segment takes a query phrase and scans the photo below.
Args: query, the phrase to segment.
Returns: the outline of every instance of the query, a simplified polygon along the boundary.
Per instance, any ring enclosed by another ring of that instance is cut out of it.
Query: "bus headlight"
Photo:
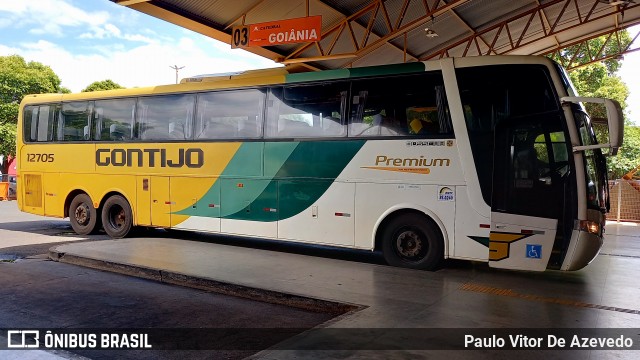
[[[601,228],[600,224],[592,221],[585,220],[581,220],[580,223],[580,230],[588,232],[596,235],[601,236]]]

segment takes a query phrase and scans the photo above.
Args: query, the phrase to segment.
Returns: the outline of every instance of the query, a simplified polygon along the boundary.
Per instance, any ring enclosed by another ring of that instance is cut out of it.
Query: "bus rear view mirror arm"
[[[607,121],[609,136],[609,143],[603,144],[584,146],[574,146],[573,148],[574,152],[598,148],[610,148],[609,155],[615,155],[620,147],[622,146],[623,138],[623,118],[621,106],[616,100],[602,98],[586,97],[563,97],[559,99],[563,104],[568,103],[575,103],[586,102],[590,103],[603,104],[605,107],[607,115]]]

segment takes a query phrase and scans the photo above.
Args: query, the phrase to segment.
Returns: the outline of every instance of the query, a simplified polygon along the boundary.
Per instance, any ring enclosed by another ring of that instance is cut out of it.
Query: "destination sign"
[[[232,31],[231,48],[258,46],[268,46],[292,43],[312,42],[320,40],[322,25],[322,21],[321,16],[313,16],[253,24],[237,26],[233,27]]]

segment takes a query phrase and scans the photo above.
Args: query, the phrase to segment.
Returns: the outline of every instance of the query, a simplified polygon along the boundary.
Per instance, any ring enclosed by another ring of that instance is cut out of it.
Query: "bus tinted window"
[[[24,138],[25,142],[37,141],[37,128],[38,110],[38,106],[25,106],[23,112],[22,117]]]
[[[355,80],[352,85],[351,116],[349,128],[349,136],[357,137],[380,136],[409,136],[432,137],[454,136],[442,78],[439,73],[425,73],[389,78]]]
[[[41,105],[39,106],[29,106],[25,107],[23,115],[24,127],[24,138],[26,142],[40,142],[53,141],[54,127],[56,115],[56,105]]]
[[[63,103],[59,118],[58,117],[57,134],[57,140],[64,141],[76,141],[89,140],[90,138],[89,116],[90,116],[90,102],[85,101],[81,102],[77,102]]]
[[[549,75],[546,67],[539,65],[494,65],[490,66],[457,69],[456,71],[470,142],[483,196],[487,204],[491,204],[491,194],[493,163],[492,155],[494,151],[494,131],[497,124],[508,119],[552,111],[558,109],[558,103],[549,79]]]
[[[195,102],[195,96],[191,94],[178,94],[173,95],[146,97],[139,98],[137,106],[138,132],[138,137],[143,140],[183,140],[191,138],[190,132]]]
[[[222,139],[245,138],[259,138],[262,134],[262,115],[264,104],[264,93],[256,89],[236,90],[215,92],[199,94],[195,127],[195,139]]]
[[[117,99],[115,100],[106,100],[96,101],[94,110],[95,128],[95,132],[94,139],[105,141],[124,141],[132,139],[132,127],[136,102],[135,99]]]
[[[346,135],[345,117],[346,111],[348,88],[348,82],[338,82],[329,84],[318,84],[306,86],[277,87],[271,89],[267,109],[268,118],[267,137],[340,137]]]

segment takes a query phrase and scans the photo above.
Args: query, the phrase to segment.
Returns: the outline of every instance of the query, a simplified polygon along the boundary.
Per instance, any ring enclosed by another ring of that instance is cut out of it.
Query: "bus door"
[[[167,227],[171,226],[171,215],[172,205],[170,193],[169,177],[153,176],[150,177],[151,185],[150,183],[151,203],[151,224],[154,226]]]
[[[171,214],[171,202],[169,190],[169,177],[153,176],[137,176],[137,201],[136,205],[137,211],[137,225],[150,225],[162,227],[169,227]]]
[[[560,124],[561,119],[556,114],[549,117],[529,117],[505,120],[497,125],[495,131],[495,143],[490,237],[489,246],[489,263],[491,267],[510,269],[541,271],[546,270],[556,239],[558,224],[564,224],[566,186],[569,170],[567,143]]]

